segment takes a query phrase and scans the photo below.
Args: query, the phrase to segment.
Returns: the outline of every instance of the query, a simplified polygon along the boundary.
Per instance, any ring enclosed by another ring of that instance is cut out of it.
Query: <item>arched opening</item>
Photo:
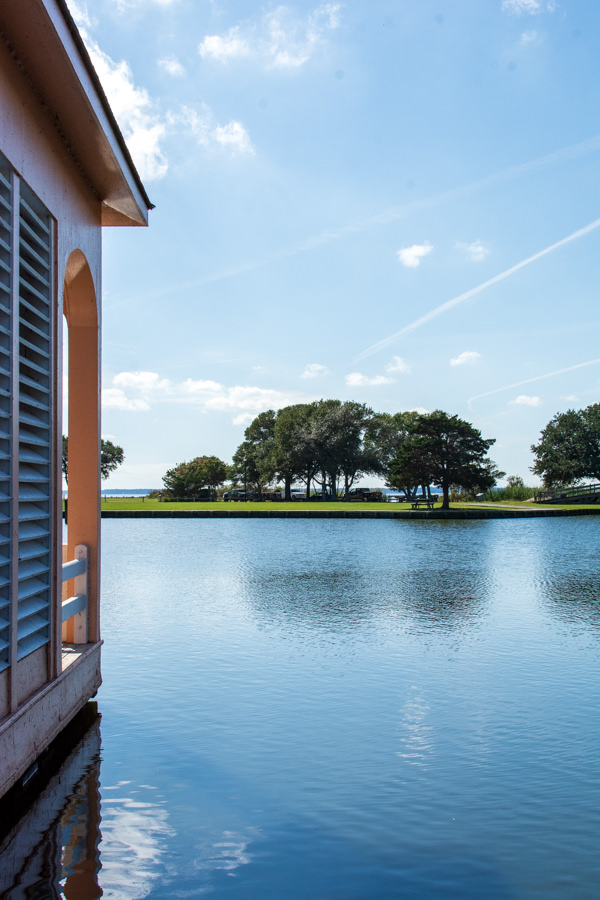
[[[90,269],[84,254],[78,249],[70,254],[65,274],[63,302],[63,309],[68,331],[68,360],[67,367],[68,389],[68,524],[67,528],[68,558],[73,559],[76,545],[85,544],[88,549],[88,599],[87,642],[97,642],[100,638],[99,613],[100,536],[100,330],[96,292]]]

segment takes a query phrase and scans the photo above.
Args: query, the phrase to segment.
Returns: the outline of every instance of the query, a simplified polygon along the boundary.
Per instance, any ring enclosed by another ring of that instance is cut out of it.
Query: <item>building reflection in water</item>
[[[26,813],[0,844],[0,897],[16,900],[35,897],[52,898],[66,897],[70,900],[95,900],[103,895],[98,880],[100,865],[99,847],[100,839],[100,716],[95,721]]]

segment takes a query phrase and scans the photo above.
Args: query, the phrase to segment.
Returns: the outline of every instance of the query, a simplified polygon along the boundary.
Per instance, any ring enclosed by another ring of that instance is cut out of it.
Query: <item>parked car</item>
[[[292,501],[301,501],[306,499],[306,493],[304,489],[291,489],[290,496]]]
[[[227,491],[223,494],[223,499],[225,502],[232,501],[244,501],[247,499],[245,490],[235,489],[231,489],[233,490]]]
[[[367,502],[381,502],[383,499],[383,493],[379,490],[374,490],[364,487],[356,487],[358,488],[353,488],[349,491],[346,499],[350,501]]]
[[[223,495],[223,499],[225,502],[232,501],[254,501],[263,499],[265,498],[260,496],[259,492],[255,490],[251,491],[246,491],[243,489],[233,489],[229,491],[226,491]]]

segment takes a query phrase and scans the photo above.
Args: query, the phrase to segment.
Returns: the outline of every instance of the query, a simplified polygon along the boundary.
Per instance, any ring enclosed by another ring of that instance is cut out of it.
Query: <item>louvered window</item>
[[[52,552],[51,528],[52,448],[52,356],[53,230],[50,214],[26,185],[15,177],[8,164],[0,157],[0,575],[0,670],[11,663],[11,617],[16,616],[16,658],[21,659],[50,640]],[[18,516],[18,533],[16,541],[11,529],[11,516]],[[18,472],[13,471],[13,460],[18,450]],[[11,598],[11,586],[16,589],[16,604]]]
[[[49,214],[25,185],[21,185],[19,212],[19,486],[18,659],[49,641],[51,579],[51,411],[52,389],[51,366],[52,233]]]
[[[11,575],[11,479],[12,475],[11,456],[11,415],[12,377],[11,373],[12,323],[12,215],[13,205],[12,174],[8,165],[0,156],[0,671],[9,665]]]

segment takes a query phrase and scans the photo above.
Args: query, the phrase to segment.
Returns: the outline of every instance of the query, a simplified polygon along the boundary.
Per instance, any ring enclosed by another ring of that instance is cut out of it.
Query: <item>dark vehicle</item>
[[[223,494],[223,499],[225,502],[232,501],[248,501],[252,500],[254,501],[264,499],[259,495],[258,491],[246,491],[242,489],[233,489]]]
[[[245,490],[233,489],[228,491],[223,494],[223,499],[225,502],[232,501],[244,501],[247,499]]]
[[[353,488],[349,491],[346,499],[349,501],[368,502],[381,502],[383,499],[383,493],[379,490],[374,490],[364,487],[360,487],[356,488]]]

